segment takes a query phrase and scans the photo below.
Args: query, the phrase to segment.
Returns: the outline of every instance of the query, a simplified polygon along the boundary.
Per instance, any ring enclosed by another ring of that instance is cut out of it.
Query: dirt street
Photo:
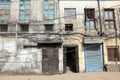
[[[31,75],[25,76],[21,75],[17,76],[13,76],[9,75],[10,76],[4,75],[0,75],[0,80],[120,80],[120,72],[94,72],[80,73],[69,73],[71,72],[63,74],[55,75],[45,75],[47,76],[43,75]]]

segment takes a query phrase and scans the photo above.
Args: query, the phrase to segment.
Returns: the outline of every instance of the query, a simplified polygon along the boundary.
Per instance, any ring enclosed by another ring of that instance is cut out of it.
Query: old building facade
[[[79,64],[77,68],[78,68],[79,72],[100,71],[119,71],[120,67],[119,66],[119,58],[118,60],[120,54],[119,52],[120,48],[119,49],[120,44],[119,33],[120,35],[119,18],[120,14],[119,13],[119,2],[118,0],[114,1],[110,0],[99,0],[91,1],[87,0],[83,1],[79,0],[72,1],[74,0],[60,0],[60,16],[63,17],[64,15],[64,18],[61,18],[61,23],[62,29],[66,31],[67,34],[66,28],[70,34],[75,34],[71,36],[67,36],[68,38],[66,42],[63,42],[63,45],[67,45],[68,47],[76,45],[77,47],[78,45],[78,64]],[[72,62],[71,65],[73,65]],[[81,43],[80,41],[81,39]],[[116,60],[114,59],[118,59]],[[81,35],[83,36],[80,36]],[[116,57],[115,56],[116,54]]]
[[[113,0],[96,0],[92,1],[86,0],[48,0],[1,0],[0,3],[0,72],[8,73],[37,74],[50,74],[63,73],[68,71],[66,70],[70,70],[73,72],[105,71],[120,71],[120,47],[119,49],[120,43],[120,0],[111,1]]]
[[[58,1],[56,0],[3,0],[0,2],[1,12],[0,16],[1,22],[0,28],[1,30],[0,36],[1,35],[0,41],[1,59],[1,72],[11,72],[15,73],[15,72],[28,74],[33,73],[42,74],[51,74],[60,73],[64,72],[61,70],[63,70],[61,65],[63,64],[63,60],[61,56],[62,56],[63,51],[61,45],[62,47],[62,40],[60,36],[60,28],[58,22],[60,21],[56,18],[58,17],[57,9],[58,5]],[[7,11],[7,15],[6,13]],[[7,59],[6,57],[7,55]]]

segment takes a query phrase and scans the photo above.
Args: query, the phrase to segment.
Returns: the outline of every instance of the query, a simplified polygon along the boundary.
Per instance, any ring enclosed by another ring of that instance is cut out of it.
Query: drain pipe
[[[102,37],[102,24],[101,15],[100,4],[100,0],[97,0],[98,6],[99,15],[100,25],[100,37]]]

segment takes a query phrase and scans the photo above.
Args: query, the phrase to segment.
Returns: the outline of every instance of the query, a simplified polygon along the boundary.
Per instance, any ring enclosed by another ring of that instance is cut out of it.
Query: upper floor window
[[[0,20],[8,20],[10,16],[10,0],[0,0]]]
[[[92,8],[86,8],[84,9],[85,15],[85,23],[86,29],[95,29],[95,10]]]
[[[109,47],[107,48],[108,56],[108,61],[120,61],[119,48],[120,47]]]
[[[43,16],[44,20],[53,20],[55,17],[55,1],[53,0],[44,0],[43,7]]]
[[[73,31],[73,24],[65,24],[65,31]]]
[[[114,9],[104,9],[104,16],[105,22],[104,26],[105,24],[105,29],[111,29],[115,28],[115,22]]]
[[[30,17],[31,12],[30,8],[31,10],[30,5],[30,0],[21,0],[20,5],[20,20],[28,20],[26,21],[30,20]]]
[[[6,24],[0,24],[0,32],[7,32],[8,30],[8,25]]]
[[[29,24],[20,24],[21,31],[24,32],[28,32],[29,30]]]
[[[5,9],[10,9],[10,0],[0,0],[0,5],[4,6]]]
[[[75,19],[76,17],[76,8],[65,8],[64,11],[64,17],[66,18]]]

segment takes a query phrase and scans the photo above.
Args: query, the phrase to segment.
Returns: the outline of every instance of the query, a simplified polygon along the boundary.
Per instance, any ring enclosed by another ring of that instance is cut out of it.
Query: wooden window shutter
[[[109,48],[107,49],[108,53],[108,61],[114,61],[115,60],[114,49],[115,48]]]

